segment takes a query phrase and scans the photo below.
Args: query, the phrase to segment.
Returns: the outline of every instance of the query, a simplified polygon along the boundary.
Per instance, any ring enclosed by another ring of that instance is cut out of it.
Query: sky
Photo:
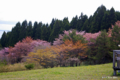
[[[112,7],[116,10],[114,11],[120,11],[120,0],[0,0],[0,39],[3,32],[4,31],[11,31],[11,30],[16,24],[18,22],[22,23],[25,20],[27,20],[27,22],[32,21],[33,24],[35,21],[45,23],[46,25],[46,23],[50,24],[53,18],[60,19],[58,20],[63,20],[63,18],[68,17],[69,21],[71,21],[73,17],[78,16],[80,16],[81,12],[89,17],[89,16],[94,14],[94,13],[97,9],[99,6],[104,5],[107,9],[111,9]]]

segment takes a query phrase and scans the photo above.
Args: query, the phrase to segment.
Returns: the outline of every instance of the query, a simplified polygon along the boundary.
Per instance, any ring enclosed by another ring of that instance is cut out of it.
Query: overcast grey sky
[[[103,4],[107,9],[111,9],[109,8],[114,7],[115,11],[120,11],[120,0],[0,0],[0,30],[11,30],[15,25],[18,21],[22,23],[24,20],[31,21],[32,21],[32,23],[36,21],[38,22],[42,21],[42,23],[47,23],[49,24],[53,18],[56,18],[61,20],[65,17],[69,17],[68,18],[70,22],[74,16],[75,17],[77,14],[79,17],[82,11],[84,15],[85,14],[89,17],[91,15],[93,15],[97,8]],[[2,33],[3,32],[0,32],[0,38]]]

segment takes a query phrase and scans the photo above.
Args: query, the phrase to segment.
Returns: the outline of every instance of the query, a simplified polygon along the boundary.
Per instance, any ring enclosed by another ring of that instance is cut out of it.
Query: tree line
[[[20,41],[15,44],[14,47],[6,47],[1,50],[0,51],[0,60],[3,64],[5,60],[7,64],[11,64],[23,62],[38,64],[46,68],[48,67],[52,67],[60,65],[61,66],[78,66],[82,63],[87,64],[98,64],[112,62],[113,52],[114,49],[119,49],[118,45],[120,42],[120,37],[119,39],[120,31],[120,21],[117,21],[114,26],[113,24],[111,29],[110,27],[107,33],[106,30],[103,30],[96,33],[88,33],[84,31],[79,31],[81,32],[74,30],[64,31],[63,34],[59,34],[59,37],[55,39],[55,40],[51,46],[50,42],[44,41],[39,39],[35,40],[34,41],[31,37],[27,37]]]
[[[31,21],[27,22],[26,20],[21,23],[19,22],[13,27],[11,31],[6,33],[7,32],[4,32],[0,40],[0,43],[2,47],[13,46],[19,41],[20,41],[24,38],[28,36],[29,36],[34,39],[38,39],[47,41],[53,43],[53,40],[54,42],[55,38],[58,38],[59,34],[62,34],[64,30],[77,29],[75,30],[81,31],[85,31],[90,33],[94,33],[105,29],[108,31],[108,30],[111,26],[112,23],[114,25],[117,20],[120,20],[120,12],[116,11],[115,11],[113,7],[109,10],[108,11],[104,5],[101,5],[101,6],[97,8],[98,9],[94,12],[95,13],[88,18],[88,16],[83,14],[82,12],[79,17],[77,16],[73,17],[70,23],[68,19],[66,16],[63,20],[53,19],[52,20],[50,24],[45,24],[41,22],[37,23],[39,22],[34,22],[33,26]]]

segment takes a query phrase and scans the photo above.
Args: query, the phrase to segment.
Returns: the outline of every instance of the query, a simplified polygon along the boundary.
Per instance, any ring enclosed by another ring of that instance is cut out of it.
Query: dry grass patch
[[[15,64],[11,64],[3,66],[0,66],[0,73],[3,72],[7,72],[20,71],[27,70],[25,67],[26,63],[17,63]],[[41,69],[42,67],[40,65],[36,64],[35,65],[33,69]]]

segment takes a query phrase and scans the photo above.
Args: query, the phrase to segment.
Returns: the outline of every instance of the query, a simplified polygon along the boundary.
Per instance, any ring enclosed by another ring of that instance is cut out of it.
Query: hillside
[[[106,80],[110,79],[108,80],[119,80],[120,78],[120,76],[112,76],[113,74],[112,63],[106,63],[108,64],[94,65],[85,66],[73,67],[58,67],[54,68],[42,69],[33,70],[23,71],[10,72],[4,73],[0,73],[0,80],[102,80],[102,79]]]

